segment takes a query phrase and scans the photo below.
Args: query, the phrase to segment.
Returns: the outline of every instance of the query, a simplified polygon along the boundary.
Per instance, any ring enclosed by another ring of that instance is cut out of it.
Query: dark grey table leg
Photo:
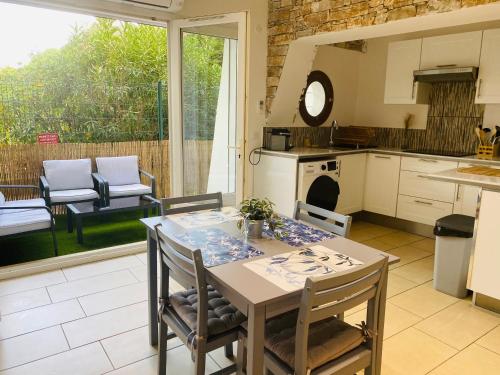
[[[148,280],[148,292],[149,302],[148,306],[149,326],[150,330],[149,334],[150,340],[150,344],[154,346],[158,344],[158,321],[157,317],[158,311],[157,277],[157,243],[153,231],[148,229],[147,234],[147,258]]]
[[[76,216],[75,220],[76,218],[77,234],[77,241],[79,244],[83,244],[83,229],[82,220],[81,216],[77,215]]]
[[[67,220],[67,229],[68,233],[72,233],[73,231],[73,222],[72,213],[70,209],[68,208],[66,208]]]

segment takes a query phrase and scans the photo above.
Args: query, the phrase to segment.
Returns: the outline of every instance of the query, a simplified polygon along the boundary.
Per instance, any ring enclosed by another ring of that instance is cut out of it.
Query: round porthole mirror
[[[321,71],[314,71],[309,74],[306,87],[300,100],[299,109],[301,116],[306,124],[314,127],[319,126],[326,122],[332,110],[333,106],[334,95],[332,83],[327,75]]]

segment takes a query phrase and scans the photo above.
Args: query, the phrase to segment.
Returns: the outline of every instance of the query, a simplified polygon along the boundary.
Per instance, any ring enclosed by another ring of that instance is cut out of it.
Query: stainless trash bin
[[[436,236],[434,271],[434,278],[433,285],[435,289],[450,295],[460,298],[464,298],[467,294],[467,288],[466,288],[475,218],[469,216],[454,214],[442,218],[437,221],[433,231]]]

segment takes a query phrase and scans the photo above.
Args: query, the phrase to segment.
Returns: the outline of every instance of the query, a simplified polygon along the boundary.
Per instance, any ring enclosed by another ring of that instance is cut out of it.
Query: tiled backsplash
[[[396,148],[429,149],[440,151],[451,151],[475,154],[478,142],[473,129],[483,122],[484,105],[474,105],[475,91],[475,86],[473,82],[445,82],[433,84],[430,96],[430,102],[426,129],[379,128],[375,128],[376,132],[375,144],[384,147]],[[292,144],[297,147],[304,147],[304,139],[308,137],[312,145],[327,148],[330,134],[330,127],[311,128],[307,127],[290,127]]]

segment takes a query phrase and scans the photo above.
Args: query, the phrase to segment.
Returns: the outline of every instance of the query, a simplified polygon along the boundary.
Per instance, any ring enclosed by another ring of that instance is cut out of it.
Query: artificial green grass
[[[142,211],[134,212],[115,213],[98,217],[83,218],[83,244],[78,244],[76,234],[76,224],[73,233],[67,233],[65,215],[56,216],[56,234],[59,250],[59,255],[65,255],[145,240],[146,236],[146,230],[139,220],[142,216]],[[49,230],[35,233],[0,239],[0,266],[10,265],[30,261],[54,257],[54,251],[52,237]]]

